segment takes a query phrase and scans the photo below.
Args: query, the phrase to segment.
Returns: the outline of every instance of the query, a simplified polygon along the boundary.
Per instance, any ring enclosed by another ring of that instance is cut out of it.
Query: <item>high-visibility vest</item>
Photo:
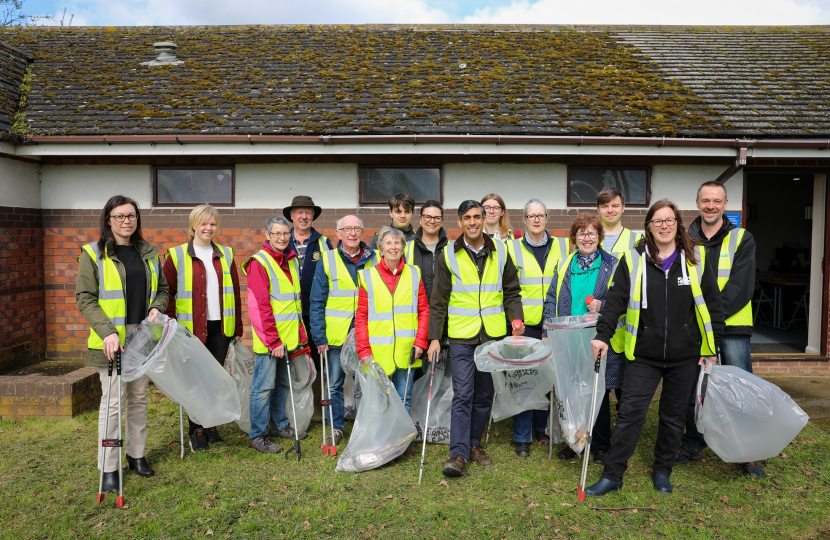
[[[630,285],[629,298],[624,329],[624,349],[626,357],[630,360],[634,360],[634,352],[637,338],[642,294],[642,278],[644,270],[640,254],[633,250],[624,256],[629,272]],[[688,276],[696,308],[695,313],[702,339],[700,351],[700,356],[715,356],[716,347],[710,314],[703,297],[701,286],[701,282],[705,264],[705,249],[701,246],[697,246],[698,263],[693,265],[686,261]],[[614,347],[616,351],[623,349]]]
[[[421,277],[419,267],[405,264],[402,270],[393,295],[384,281],[376,267],[363,269],[358,273],[360,285],[367,292],[368,306],[368,336],[373,358],[389,375],[399,368],[406,369],[409,364],[418,328],[418,296]],[[411,367],[421,367],[421,360],[416,358]]]
[[[563,261],[559,268],[557,276],[556,292],[557,308],[555,315],[557,317],[567,315],[559,315],[559,300],[561,293],[561,291],[568,268],[571,266],[573,258],[576,256],[577,252],[573,252]],[[609,288],[613,280],[609,280]],[[601,260],[601,256],[597,257]]]
[[[613,247],[609,252],[610,253],[618,257],[622,254],[633,250],[638,242],[642,239],[643,235],[642,233],[633,233],[629,228],[623,228]]]
[[[177,272],[177,291],[175,299],[175,311],[177,321],[193,332],[193,260],[188,253],[188,244],[185,243],[168,251],[168,255],[172,260]],[[220,258],[222,271],[222,309],[223,333],[227,338],[234,337],[236,321],[235,297],[231,272],[233,265],[233,252],[231,248],[215,244],[223,254]],[[211,263],[210,268],[205,268],[206,272],[215,270]]]
[[[504,313],[502,279],[507,258],[506,247],[502,242],[495,241],[496,253],[491,253],[486,262],[481,278],[475,264],[470,257],[466,249],[461,250],[460,256],[455,252],[454,244],[448,244],[444,249],[445,260],[452,275],[452,285],[448,308],[448,337],[455,339],[471,339],[479,334],[482,324],[488,336],[495,338],[506,335],[506,321]]]
[[[329,290],[325,308],[326,339],[329,346],[342,346],[346,340],[358,305],[358,288],[341,257],[338,249],[325,251],[322,256],[322,263],[328,280]],[[366,262],[364,268],[374,267],[377,255]]]
[[[718,285],[720,290],[724,290],[723,289],[730,278],[732,266],[736,252],[743,238],[746,231],[742,228],[737,228],[729,231],[722,241],[721,246],[720,255],[718,261]],[[725,321],[726,326],[752,326],[753,324],[751,299],[744,307]]]
[[[508,252],[519,274],[519,279],[521,287],[521,298],[525,324],[533,326],[541,323],[544,309],[543,304],[551,282],[558,266],[568,255],[570,248],[569,239],[550,236],[552,244],[547,257],[544,270],[540,267],[534,254],[523,244],[521,239],[513,240],[507,243]]]
[[[264,250],[260,250],[246,261],[243,265],[243,271],[247,275],[247,266],[254,259],[265,268],[270,282],[269,288],[270,302],[278,334],[287,351],[295,350],[299,344],[299,326],[302,322],[302,305],[299,275],[299,266],[296,258],[288,262],[291,278],[291,282],[270,254]],[[255,326],[253,329],[253,343],[254,353],[265,354],[270,352],[257,334]]]
[[[117,268],[113,260],[105,252],[102,260],[97,241],[83,246],[82,250],[88,254],[98,269],[98,304],[115,327],[119,336],[122,347],[126,337],[126,309],[125,288]],[[152,257],[147,260],[151,274],[150,295],[148,307],[152,304],[157,294],[160,266],[157,257]],[[103,339],[90,327],[87,345],[89,349],[103,349]]]
[[[407,264],[414,265],[415,240],[411,240],[406,243],[404,254],[404,259]]]

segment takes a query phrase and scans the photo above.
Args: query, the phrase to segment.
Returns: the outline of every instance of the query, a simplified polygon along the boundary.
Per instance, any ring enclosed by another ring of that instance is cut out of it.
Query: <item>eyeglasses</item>
[[[655,219],[649,222],[655,227],[661,227],[665,223],[668,227],[674,226],[677,222],[677,218],[669,218],[665,219]]]
[[[344,227],[337,230],[340,231],[344,233],[345,234],[357,233],[358,234],[362,232],[363,228],[361,227]]]
[[[422,215],[421,218],[427,223],[440,223],[443,219],[444,218],[440,216],[436,216]]]
[[[541,220],[545,219],[547,216],[547,214],[535,214],[533,215],[529,215],[525,216],[528,221],[532,221]]]
[[[291,234],[290,232],[285,232],[281,233],[277,232],[270,232],[269,235],[274,237],[277,238],[290,238]]]
[[[483,209],[488,213],[497,213],[501,211],[501,207],[496,205],[497,206],[483,206]]]
[[[121,223],[127,220],[134,222],[138,219],[136,214],[130,214],[126,215],[120,214],[116,214],[114,215],[110,215],[110,217],[114,219],[116,222]]]
[[[588,231],[590,232],[579,232],[575,235],[579,238],[595,239],[598,235],[598,233],[593,231]]]

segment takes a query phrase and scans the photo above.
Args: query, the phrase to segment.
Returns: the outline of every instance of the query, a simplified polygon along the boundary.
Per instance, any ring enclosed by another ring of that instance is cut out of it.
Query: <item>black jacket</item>
[[[735,254],[729,280],[721,292],[722,303],[726,319],[734,315],[751,302],[754,293],[755,283],[755,260],[756,244],[754,238],[750,232],[746,231],[741,242],[738,247]],[[707,252],[707,257],[714,261],[719,259],[721,247],[724,237],[732,230],[738,228],[724,216],[722,226],[711,239],[706,238],[701,227],[701,218],[700,216],[691,223],[688,231],[691,236],[704,244]],[[752,325],[742,326],[730,326],[725,329],[725,335],[752,335]],[[718,263],[713,263],[716,268]]]
[[[435,266],[441,251],[448,242],[448,238],[446,232],[442,227],[439,231],[439,240],[434,253],[428,250],[422,240],[423,232],[421,228],[415,233],[414,244],[413,264],[421,269],[421,276],[427,297],[431,295],[435,271]]]
[[[646,256],[646,288],[648,307],[640,311],[638,335],[634,353],[636,359],[654,365],[673,365],[699,360],[702,338],[696,319],[696,309],[690,285],[682,285],[681,259],[679,255],[666,273]],[[623,261],[627,254],[621,257],[603,310],[597,324],[597,339],[609,344],[616,328],[619,317],[626,313],[630,290],[630,282],[627,263]],[[701,286],[704,299],[710,314],[716,346],[719,350],[724,330],[724,314],[717,282],[716,262],[706,256]],[[638,246],[635,251],[641,255],[646,247]]]
[[[321,256],[320,247],[318,241],[322,234],[312,227],[301,270],[300,280],[302,301],[303,317],[308,318],[309,314],[310,300],[310,296],[317,264]],[[289,244],[289,248],[296,251],[294,236],[294,229],[292,226]],[[333,249],[330,240],[326,239],[325,244],[328,250]]]

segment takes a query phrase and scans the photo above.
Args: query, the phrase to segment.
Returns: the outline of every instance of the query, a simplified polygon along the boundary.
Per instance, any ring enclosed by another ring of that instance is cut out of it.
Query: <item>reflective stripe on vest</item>
[[[175,305],[176,319],[193,333],[193,322],[193,260],[187,252],[188,244],[186,243],[174,248],[168,252],[177,271],[177,291],[175,299]],[[222,310],[223,332],[226,337],[233,337],[235,332],[236,319],[235,298],[231,270],[233,263],[233,250],[228,247],[217,245],[222,254],[220,261],[222,272]],[[211,264],[210,271],[216,271]],[[184,264],[179,263],[184,260]]]
[[[415,241],[411,240],[406,243],[404,254],[404,259],[407,264],[414,265],[414,251],[415,251],[414,247]]]
[[[623,228],[620,234],[610,252],[611,253],[618,256],[623,253],[633,250],[640,239],[642,239],[642,233],[632,233],[632,231],[627,228]]]
[[[243,264],[243,272],[247,273],[246,269],[251,260],[255,260],[265,268],[270,282],[269,289],[271,307],[280,341],[286,346],[288,351],[296,349],[299,344],[299,326],[302,322],[302,305],[298,263],[296,258],[291,260],[288,264],[290,270],[291,282],[270,254],[261,249]],[[269,351],[257,334],[254,326],[253,331],[253,344],[254,352],[260,354],[267,354]]]
[[[554,242],[549,251],[544,270],[540,267],[534,254],[523,244],[521,239],[511,241],[507,244],[508,252],[519,274],[525,325],[537,325],[542,322],[543,312],[543,304],[551,282],[561,261],[568,256],[569,246],[569,239],[551,236],[550,240]]]
[[[503,273],[507,258],[505,245],[501,242],[495,241],[496,253],[491,253],[487,259],[481,279],[475,264],[470,257],[466,248],[462,250],[462,256],[457,256],[452,243],[444,247],[445,259],[452,275],[452,285],[448,309],[448,336],[454,339],[469,339],[478,335],[483,325],[488,336],[495,338],[506,335],[506,323],[504,312],[502,283]]]
[[[324,253],[322,259],[324,270],[328,279],[329,291],[326,301],[325,312],[326,338],[329,346],[343,346],[347,337],[358,305],[358,288],[347,269],[337,248]],[[374,258],[366,262],[364,268],[372,267]]]
[[[390,291],[376,267],[361,270],[359,274],[360,286],[366,290],[368,302],[368,330],[369,342],[374,360],[389,374],[393,373],[396,367],[406,369],[409,363],[418,328],[418,296],[420,281],[420,269],[408,264],[403,267],[393,295]],[[421,360],[415,360],[411,366],[420,368]]]
[[[722,241],[718,262],[718,287],[722,291],[730,278],[735,255],[738,248],[745,234],[745,229],[737,228],[729,231]],[[726,326],[753,326],[751,300],[744,307],[725,321]]]

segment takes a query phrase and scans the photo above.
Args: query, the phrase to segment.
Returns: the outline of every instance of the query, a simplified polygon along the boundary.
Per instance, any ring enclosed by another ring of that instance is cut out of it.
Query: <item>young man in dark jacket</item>
[[[414,239],[415,235],[415,231],[411,223],[415,207],[415,200],[411,195],[404,193],[396,193],[388,202],[392,222],[390,226],[398,229],[403,232],[407,242]],[[376,250],[378,236],[377,233],[370,239],[369,248]]]

